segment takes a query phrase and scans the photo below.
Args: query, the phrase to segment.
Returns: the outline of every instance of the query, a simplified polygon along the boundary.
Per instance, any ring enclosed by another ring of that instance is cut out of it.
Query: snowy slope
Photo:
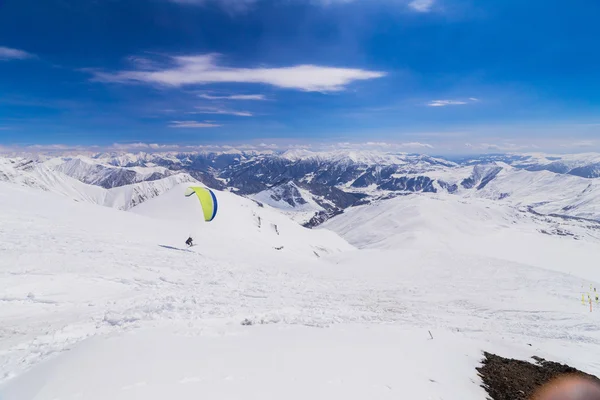
[[[600,221],[600,180],[550,172],[545,170],[533,171],[518,169],[501,162],[497,162],[490,164],[479,164],[474,166],[455,168],[448,168],[416,174],[401,175],[409,177],[425,176],[435,181],[436,190],[441,193],[451,193],[467,199],[476,198],[482,198],[496,200],[501,204],[508,204],[516,206],[529,207],[543,214],[554,214]]]
[[[525,211],[484,199],[465,199],[447,195],[434,195],[404,196],[370,205],[353,208],[325,223],[322,227],[335,231],[359,248],[395,250],[404,249],[443,249],[447,252],[477,256],[491,257],[512,262],[522,262],[535,267],[567,273],[600,281],[600,272],[594,266],[600,255],[600,224],[572,222],[560,219],[542,218]]]
[[[185,183],[126,212],[81,202],[37,189],[0,182],[0,396],[3,400],[102,399],[198,399],[198,392],[209,398],[305,399],[428,398],[479,400],[486,398],[475,370],[484,350],[522,359],[535,355],[569,364],[593,374],[600,375],[600,314],[581,304],[581,291],[600,282],[596,261],[600,255],[598,232],[584,224],[537,216],[488,199],[466,199],[452,195],[412,195],[350,209],[325,225],[363,249],[355,249],[327,229],[305,230],[275,210],[227,192],[216,192],[221,208],[214,222],[202,224],[195,199],[183,197]],[[555,226],[574,231],[580,239],[540,233]],[[198,246],[186,250],[182,243],[193,229]]]
[[[299,187],[295,183],[291,182],[248,196],[248,197],[262,203],[277,209],[284,214],[301,224],[305,223],[309,220],[317,213],[326,210],[314,200],[314,195],[307,190]]]
[[[101,163],[98,159],[82,156],[77,156],[79,157],[48,160],[45,164],[54,170],[62,173],[78,180],[84,183],[100,186],[108,189],[125,185],[151,180],[155,180],[170,176],[173,173],[165,167],[154,166],[134,167],[125,168]],[[123,162],[122,158],[114,161],[117,162]]]
[[[443,398],[448,399],[484,399],[487,394],[475,383],[478,379],[474,366],[481,357],[475,348],[489,345],[483,341],[475,343],[458,333],[437,333],[434,341],[428,340],[427,333],[403,329],[398,327],[358,326],[324,329],[264,326],[250,328],[231,327],[226,335],[215,329],[202,329],[191,325],[139,330],[108,339],[93,338],[19,378],[5,388],[5,400],[46,399],[80,397],[93,400],[163,399],[167,398],[194,399],[201,393],[203,398],[218,399],[277,399],[304,400],[308,398],[353,399]],[[527,358],[527,352],[511,350],[511,354]]]
[[[188,234],[188,225],[174,218],[190,219],[190,214],[170,207],[187,206],[176,201],[184,198],[181,186],[145,205],[145,213],[157,212],[158,218],[149,218],[141,215],[83,203],[76,203],[58,195],[0,182],[0,315],[3,322],[0,344],[0,381],[54,352],[96,333],[109,332],[139,320],[150,321],[163,318],[234,317],[238,323],[244,318],[260,315],[268,319],[302,320],[318,310],[307,309],[309,314],[283,312],[292,304],[289,299],[274,300],[270,294],[283,282],[293,294],[301,292],[304,269],[323,263],[315,252],[324,254],[352,247],[331,232],[317,232],[303,228],[272,210],[260,209],[253,202],[228,193],[218,193],[222,209],[218,219],[201,228],[205,234],[193,251],[187,251],[183,242]],[[263,216],[263,229],[256,226],[257,215]],[[171,214],[162,213],[162,205],[167,205]],[[281,251],[273,249],[272,244],[285,246]],[[276,234],[271,224],[277,224],[280,234]],[[289,269],[292,265],[300,267],[295,273]]]
[[[45,163],[39,163],[25,159],[14,159],[0,158],[0,181],[5,181],[62,195],[79,202],[86,202],[124,210],[128,209],[158,195],[162,194],[181,182],[195,182],[193,178],[186,174],[173,175],[163,179],[106,189],[98,186],[86,184],[51,168]]]
[[[200,252],[210,249],[222,247],[221,243],[227,242],[249,254],[259,255],[277,253],[290,257],[304,257],[313,258],[348,250],[353,248],[330,231],[312,231],[301,226],[267,205],[262,207],[253,201],[228,192],[215,191],[219,205],[218,218],[209,223],[203,221],[200,204],[197,198],[183,196],[188,184],[180,184],[164,194],[133,208],[129,211],[162,221],[166,220],[180,224],[182,235],[190,234],[195,238]],[[179,244],[184,241],[188,236],[177,238]]]
[[[522,159],[514,163],[515,166],[523,167],[533,171],[545,170],[562,174],[568,174],[588,178],[600,178],[600,154],[596,153],[587,153],[559,155],[534,153],[530,153],[522,155]]]
[[[555,214],[600,220],[600,179],[587,179],[574,176],[557,174],[547,171],[538,171],[534,172],[504,168],[486,187],[471,195],[493,199],[506,199],[506,201],[516,205],[531,206],[537,211],[546,214]]]

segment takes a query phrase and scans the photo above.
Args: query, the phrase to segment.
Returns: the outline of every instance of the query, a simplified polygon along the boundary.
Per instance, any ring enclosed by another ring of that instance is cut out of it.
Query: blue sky
[[[593,0],[558,1],[554,0],[343,0],[0,0],[0,146],[53,145],[174,144],[265,143],[281,145],[307,143],[368,142],[389,143],[409,151],[425,150],[442,153],[498,151],[600,151],[600,23],[600,2]]]

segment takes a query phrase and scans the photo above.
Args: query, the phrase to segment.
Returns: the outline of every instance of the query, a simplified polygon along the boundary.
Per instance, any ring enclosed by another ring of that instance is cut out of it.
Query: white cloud
[[[193,121],[171,121],[170,125],[168,126],[171,128],[210,128],[223,126],[221,125],[212,123]]]
[[[60,144],[50,144],[46,145],[34,144],[36,145],[32,145],[26,146],[27,149],[42,150],[69,150],[75,148],[82,148],[79,146],[71,146]]]
[[[22,50],[21,50],[5,47],[0,46],[0,60],[11,60],[15,59],[20,60],[26,59],[35,57],[34,56],[34,55]]]
[[[114,73],[90,70],[96,81],[120,83],[137,83],[156,84],[176,87],[217,83],[251,83],[272,85],[281,88],[323,92],[340,91],[353,81],[374,79],[383,77],[387,74],[383,72],[348,68],[327,67],[312,65],[300,65],[288,67],[261,68],[234,68],[222,66],[217,64],[218,54],[206,54],[204,55],[170,57],[171,65],[151,71],[143,70],[127,70]]]
[[[391,144],[383,142],[367,142],[366,145],[369,146],[387,147],[393,146]]]
[[[149,144],[145,143],[137,142],[139,143],[124,143],[126,144],[119,143],[115,143],[112,145],[112,149],[113,148],[121,150],[136,150],[147,149],[151,148]]]
[[[127,60],[132,66],[141,70],[152,70],[160,66],[153,60],[145,57],[131,56],[127,58]]]
[[[157,150],[164,151],[177,151],[182,147],[176,144],[164,144],[148,143],[139,142],[135,143],[115,143],[107,149],[111,151],[113,150],[124,151],[153,151]]]
[[[565,147],[570,147],[568,146],[575,147],[592,147],[596,146],[596,142],[589,140],[583,140],[585,141],[580,141],[572,143],[568,145],[565,145]]]
[[[57,144],[35,144],[31,145],[13,145],[5,147],[0,146],[0,152],[5,153],[9,153],[16,156],[22,156],[29,157],[42,154],[50,155],[87,154],[92,154],[92,152],[96,151],[101,147],[94,145],[88,146]]]
[[[254,115],[250,112],[246,111],[237,111],[214,107],[195,107],[199,111],[190,112],[190,114],[209,114],[230,115],[246,117],[250,117]]]
[[[199,97],[204,99],[213,100],[241,100],[258,101],[262,101],[267,100],[265,96],[261,94],[251,95],[235,95],[221,96],[217,96],[206,94],[200,94]]]
[[[409,7],[415,11],[425,13],[430,12],[434,4],[434,0],[414,0],[409,3]]]
[[[401,147],[414,148],[428,148],[432,149],[434,147],[431,145],[426,143],[414,142],[407,142],[409,143],[404,143],[400,144]]]
[[[201,6],[212,3],[213,4],[217,4],[227,11],[233,13],[246,11],[252,6],[261,0],[168,0],[168,1],[179,4]],[[400,2],[402,4],[407,4],[414,11],[424,13],[430,12],[436,0],[378,0],[394,5]],[[296,0],[299,1],[304,1],[311,4],[324,7],[362,2],[368,2],[365,0]],[[282,3],[289,2],[289,0],[281,0]],[[369,0],[369,2],[374,1],[378,1],[376,0]]]
[[[457,99],[436,100],[430,101],[427,105],[427,106],[432,107],[441,107],[461,105],[465,105],[479,102],[482,100],[472,97],[465,100]]]
[[[363,145],[384,148],[390,150],[394,148],[433,148],[433,146],[426,143],[416,142],[394,143],[380,142],[367,142]],[[346,146],[353,146],[351,147],[357,146],[361,148],[362,144],[357,144],[347,143]]]
[[[443,107],[455,105],[464,105],[468,104],[468,103],[464,101],[454,100],[435,100],[428,103],[427,106],[432,107]]]
[[[275,144],[270,144],[262,143],[258,146],[262,148],[273,149],[278,149],[279,147],[279,146]]]

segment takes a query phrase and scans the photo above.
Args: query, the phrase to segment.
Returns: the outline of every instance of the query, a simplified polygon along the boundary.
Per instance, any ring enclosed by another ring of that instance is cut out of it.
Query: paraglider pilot
[[[217,199],[214,193],[209,189],[201,187],[197,187],[191,186],[186,189],[185,194],[184,192],[185,197],[192,197],[198,200],[202,210],[205,222],[209,222],[213,220],[217,214],[218,206]],[[189,236],[185,243],[190,247],[193,246],[193,238]]]

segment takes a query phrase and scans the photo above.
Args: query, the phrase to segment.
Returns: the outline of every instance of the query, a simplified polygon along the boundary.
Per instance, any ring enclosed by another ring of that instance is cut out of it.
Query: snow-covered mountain
[[[164,167],[146,165],[142,167],[131,166],[125,167],[103,164],[93,159],[80,156],[73,158],[56,159],[45,162],[50,168],[76,179],[84,183],[100,186],[107,189],[146,181],[152,181],[162,179],[173,174],[170,170]],[[123,160],[118,159],[119,163]]]
[[[544,214],[552,214],[570,217],[585,218],[600,221],[600,179],[586,179],[571,175],[563,175],[545,171],[533,172],[521,170],[503,169],[487,186],[473,195],[498,200],[517,205],[527,207]]]
[[[115,188],[142,182],[162,181],[166,177],[186,174],[210,187],[221,190],[228,188],[237,193],[278,208],[307,226],[315,226],[351,207],[413,193],[450,193],[463,197],[484,197],[532,208],[541,213],[600,220],[600,213],[595,205],[600,194],[596,179],[600,158],[599,154],[561,155],[523,154],[491,155],[450,160],[431,156],[389,152],[346,150],[318,152],[301,149],[278,153],[271,151],[259,152],[230,149],[224,152],[168,153],[101,153],[93,155],[47,158],[41,161],[20,160],[23,165],[43,165],[50,171],[62,173],[85,183],[106,188]]]
[[[292,181],[271,188],[250,196],[248,196],[262,204],[266,204],[278,209],[282,212],[301,223],[306,223],[316,214],[320,212],[324,212],[325,208],[319,204],[309,191],[300,187],[296,183]]]
[[[221,210],[214,221],[203,224],[196,198],[183,196],[185,183],[126,212],[85,202],[75,202],[62,194],[15,182],[0,182],[0,396],[5,400],[87,399],[196,399],[199,392],[210,398],[243,398],[257,394],[264,400],[324,397],[354,400],[369,398],[438,398],[480,400],[486,397],[478,371],[484,351],[524,360],[534,355],[567,364],[596,375],[600,374],[600,313],[591,312],[585,296],[599,286],[600,233],[592,222],[542,216],[504,201],[442,192],[413,194],[351,207],[317,229],[306,229],[271,207],[226,191],[216,191]],[[457,193],[484,193],[497,180],[514,172],[505,168],[479,192],[459,185],[472,167],[459,171],[439,171],[436,179],[459,182]],[[289,185],[290,197],[308,196],[299,185]],[[193,233],[197,246],[187,249],[182,242]]]
[[[162,179],[147,181],[106,189],[100,186],[84,183],[61,172],[59,168],[52,168],[56,160],[41,162],[18,158],[0,158],[0,181],[13,183],[63,195],[75,201],[92,203],[122,210],[126,210],[154,197],[166,192],[173,187],[183,182],[194,182],[197,180],[186,174],[175,174]]]
[[[571,272],[577,270],[579,264],[588,262],[589,254],[582,249],[597,250],[600,242],[600,222],[595,222],[540,215],[532,210],[483,198],[462,198],[447,194],[423,194],[412,196],[401,196],[390,200],[352,208],[322,225],[322,228],[333,230],[353,244],[361,248],[394,249],[414,248],[433,249],[446,249],[453,252],[497,257],[514,261],[527,259],[531,265],[563,271],[566,264]],[[581,256],[575,256],[579,248],[582,252]],[[561,243],[557,248],[553,243]]]
[[[452,160],[462,165],[467,165],[486,164],[494,162],[502,162],[518,168],[525,169],[531,171],[548,171],[560,174],[566,174],[588,178],[596,178],[600,177],[600,154],[596,153],[565,154],[556,154],[556,155],[536,153],[528,153],[524,154],[502,154],[486,155],[475,157],[465,157]]]
[[[544,170],[561,174],[566,174],[588,178],[600,178],[600,154],[594,153],[583,153],[585,154],[564,155],[529,154],[525,160],[515,163],[515,166],[527,169],[531,171]]]

